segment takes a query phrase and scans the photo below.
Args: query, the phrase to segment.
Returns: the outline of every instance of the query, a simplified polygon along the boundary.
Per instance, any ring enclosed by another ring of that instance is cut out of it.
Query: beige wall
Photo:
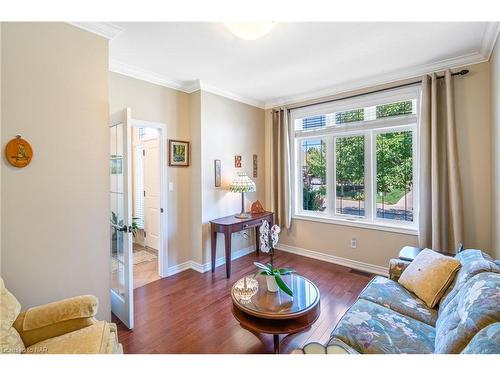
[[[468,67],[470,71],[469,75],[455,79],[455,94],[457,133],[459,148],[459,158],[464,197],[465,233],[465,246],[480,248],[491,253],[491,159],[489,105],[489,62]],[[369,229],[299,220],[293,219],[292,230],[282,232],[281,243],[296,247],[384,267],[388,264],[389,259],[397,255],[403,245],[418,245],[417,236],[390,232],[377,231]],[[266,128],[269,135],[271,120],[270,111],[266,111]],[[350,249],[350,239],[355,236],[358,240],[357,249]],[[271,147],[266,147],[268,154]]]
[[[2,128],[1,141],[2,149],[10,139],[20,134],[30,142],[34,150],[34,157],[30,165],[23,169],[14,168],[8,165],[2,153],[1,173],[2,207],[2,274],[8,287],[20,301],[24,308],[80,294],[95,294],[100,300],[99,318],[110,319],[109,276],[110,265],[109,261],[108,176],[109,138],[107,127],[108,117],[108,41],[103,38],[63,23],[2,23]]]
[[[191,250],[191,259],[195,262],[200,264],[203,262],[202,245],[202,154],[201,111],[201,90],[190,94],[190,119],[191,141],[192,150],[191,151],[191,181],[189,188],[191,199],[190,221],[186,225],[190,228]]]
[[[182,92],[110,72],[109,77],[109,102],[110,114],[127,107],[131,107],[131,115],[133,119],[163,123],[167,125],[167,139],[190,140],[190,99],[188,94]],[[174,191],[168,191],[167,213],[168,221],[168,244],[169,254],[168,261],[169,267],[189,260],[191,255],[190,230],[189,231],[191,196],[189,189],[191,174],[191,168],[169,167],[168,172],[168,182],[174,183]]]
[[[0,22],[0,139],[2,139],[2,88],[1,90],[2,84],[2,22]],[[2,208],[1,202],[2,192],[2,177],[1,179],[2,174],[0,170],[0,277],[2,277],[2,271],[1,273],[2,265],[1,267],[2,261],[2,214],[1,216]]]
[[[250,178],[256,182],[257,192],[245,194],[246,209],[250,210],[250,203],[258,199],[265,205],[265,180],[264,163],[265,159],[264,138],[264,110],[210,93],[201,91],[202,155],[202,187],[203,263],[210,262],[210,226],[208,222],[212,219],[237,213],[241,210],[241,195],[229,192],[227,188],[238,172],[246,172]],[[251,246],[255,243],[254,230],[250,230],[248,240],[237,234],[233,235],[232,252]],[[217,189],[214,184],[214,159],[221,159],[222,186]],[[218,240],[217,257],[222,257],[224,253],[224,244],[223,237],[220,233]],[[253,179],[253,153],[258,155],[258,177]],[[242,168],[234,168],[234,155],[242,155]]]
[[[470,73],[466,76],[454,79],[455,99],[455,108],[460,169],[463,192],[464,216],[464,246],[471,248],[478,248],[491,253],[491,137],[490,112],[490,81],[489,62],[469,66]]]
[[[210,262],[210,249],[209,220],[238,212],[240,207],[240,196],[227,191],[228,184],[238,171],[234,168],[234,155],[241,154],[243,158],[243,171],[252,174],[252,154],[258,154],[260,174],[256,180],[258,193],[247,195],[248,201],[258,199],[265,202],[264,181],[264,145],[262,141],[264,132],[264,110],[202,91],[198,91],[188,94],[111,72],[109,76],[111,113],[130,106],[133,119],[167,123],[167,137],[171,139],[187,140],[191,142],[191,163],[189,168],[168,168],[168,180],[174,182],[175,190],[169,193],[167,212],[169,225],[168,229],[169,243],[169,266],[174,266],[190,260],[202,265]],[[221,188],[214,188],[214,169],[213,162],[216,158],[222,161],[223,184]],[[253,244],[253,234],[248,241],[234,235],[233,252]],[[220,237],[218,248],[218,256],[222,256],[223,241]]]
[[[500,42],[497,40],[490,63],[491,87],[491,115],[492,135],[491,139],[492,151],[492,190],[493,202],[491,226],[492,230],[492,254],[496,259],[500,259]]]

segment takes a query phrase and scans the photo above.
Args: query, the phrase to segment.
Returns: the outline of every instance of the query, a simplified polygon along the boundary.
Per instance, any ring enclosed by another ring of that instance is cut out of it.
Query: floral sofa
[[[378,276],[374,277],[362,292],[357,300],[344,315],[332,332],[330,340],[326,346],[314,343],[305,346],[301,351],[307,353],[344,353],[393,354],[402,353],[415,354],[436,353],[440,354],[453,353],[482,354],[500,352],[500,263],[479,250],[467,249],[455,256],[462,264],[453,282],[446,291],[436,309],[432,309],[396,281],[409,263],[398,259],[390,260],[389,278]]]

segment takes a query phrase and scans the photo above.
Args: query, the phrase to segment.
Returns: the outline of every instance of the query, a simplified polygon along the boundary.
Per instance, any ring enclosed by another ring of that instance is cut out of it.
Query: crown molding
[[[259,108],[264,108],[264,102],[249,98],[244,97],[228,91],[220,89],[201,80],[185,81],[175,80],[169,79],[163,76],[144,69],[129,65],[125,63],[112,59],[109,60],[109,71],[152,83],[187,93],[192,93],[199,90],[208,92],[233,100]]]
[[[186,83],[182,81],[169,79],[157,74],[144,69],[129,65],[125,63],[112,59],[110,59],[109,64],[109,71],[117,73],[134,78],[155,84],[169,88],[185,92],[190,93],[197,90],[186,90],[186,87],[192,87],[193,83]]]
[[[257,100],[240,96],[240,95],[224,90],[218,88],[212,85],[205,83],[207,82],[200,81],[200,90],[208,92],[214,94],[236,101],[252,106],[264,109],[266,104],[262,101]]]
[[[278,99],[266,102],[264,108],[267,109],[299,103],[317,99],[322,97],[331,96],[375,86],[387,84],[407,79],[416,78],[429,73],[448,69],[452,69],[483,62],[489,60],[480,52],[469,54],[454,58],[443,60],[437,62],[400,70],[386,74],[381,74],[357,80],[346,82],[341,84],[307,93]]]
[[[120,33],[124,31],[124,29],[112,23],[108,22],[67,22],[74,26],[92,33],[96,34],[105,38],[111,40],[117,37]]]
[[[488,61],[490,59],[491,55],[496,43],[498,36],[500,32],[500,22],[489,22],[486,27],[481,46],[481,52],[485,57]]]
[[[276,107],[289,105],[316,99],[323,97],[336,95],[351,91],[358,90],[373,86],[388,84],[402,80],[416,78],[429,73],[440,71],[448,69],[453,69],[488,61],[490,57],[500,30],[500,22],[488,22],[484,33],[479,51],[472,53],[431,63],[425,64],[410,68],[402,69],[386,74],[378,74],[378,75],[350,81],[326,88],[293,96],[281,98],[265,102],[264,109],[271,109]]]
[[[284,106],[334,95],[378,85],[388,84],[402,80],[415,78],[433,72],[458,68],[488,61],[500,32],[500,22],[488,22],[484,32],[480,48],[476,52],[413,67],[402,69],[385,74],[378,74],[374,76],[361,78],[318,90],[291,96],[279,98],[268,101],[263,101],[252,98],[248,98],[212,85],[202,80],[183,81],[171,79],[150,71],[127,64],[110,58],[109,68],[110,71],[187,93],[191,93],[200,90],[208,92],[259,108],[268,109],[280,106]],[[115,38],[123,29],[111,23],[99,22],[76,22],[70,24],[110,39]]]

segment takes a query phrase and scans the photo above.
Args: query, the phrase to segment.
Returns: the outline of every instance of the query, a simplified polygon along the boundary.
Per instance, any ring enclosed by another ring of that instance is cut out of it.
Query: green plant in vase
[[[141,219],[138,217],[133,217],[132,219],[132,223],[131,230],[134,238],[135,237],[136,237],[138,230],[140,229],[137,222],[137,221]]]
[[[280,289],[293,298],[293,292],[283,280],[282,276],[291,274],[295,272],[295,270],[288,268],[275,268],[273,264],[274,252],[279,239],[280,227],[274,224],[270,229],[268,222],[264,221],[260,228],[260,237],[261,251],[269,254],[271,262],[266,265],[255,261],[254,264],[259,270],[257,274],[265,275],[268,289],[271,292],[276,292]]]

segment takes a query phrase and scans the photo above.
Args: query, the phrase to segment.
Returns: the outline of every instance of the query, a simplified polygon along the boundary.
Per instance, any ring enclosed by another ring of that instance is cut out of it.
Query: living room
[[[412,20],[395,10],[392,16],[371,15],[370,3],[363,10],[364,17],[317,18],[301,15],[279,17],[279,8],[264,22],[260,16],[243,17],[214,8],[191,17],[176,7],[180,15],[166,20],[150,15],[93,15],[91,9],[77,17],[74,13],[30,17],[23,9],[6,9],[0,23],[1,101],[1,208],[2,353],[37,354],[278,354],[297,362],[311,354],[500,354],[500,218],[500,66],[499,19],[487,4],[482,15],[451,14],[449,20],[417,14]]]

